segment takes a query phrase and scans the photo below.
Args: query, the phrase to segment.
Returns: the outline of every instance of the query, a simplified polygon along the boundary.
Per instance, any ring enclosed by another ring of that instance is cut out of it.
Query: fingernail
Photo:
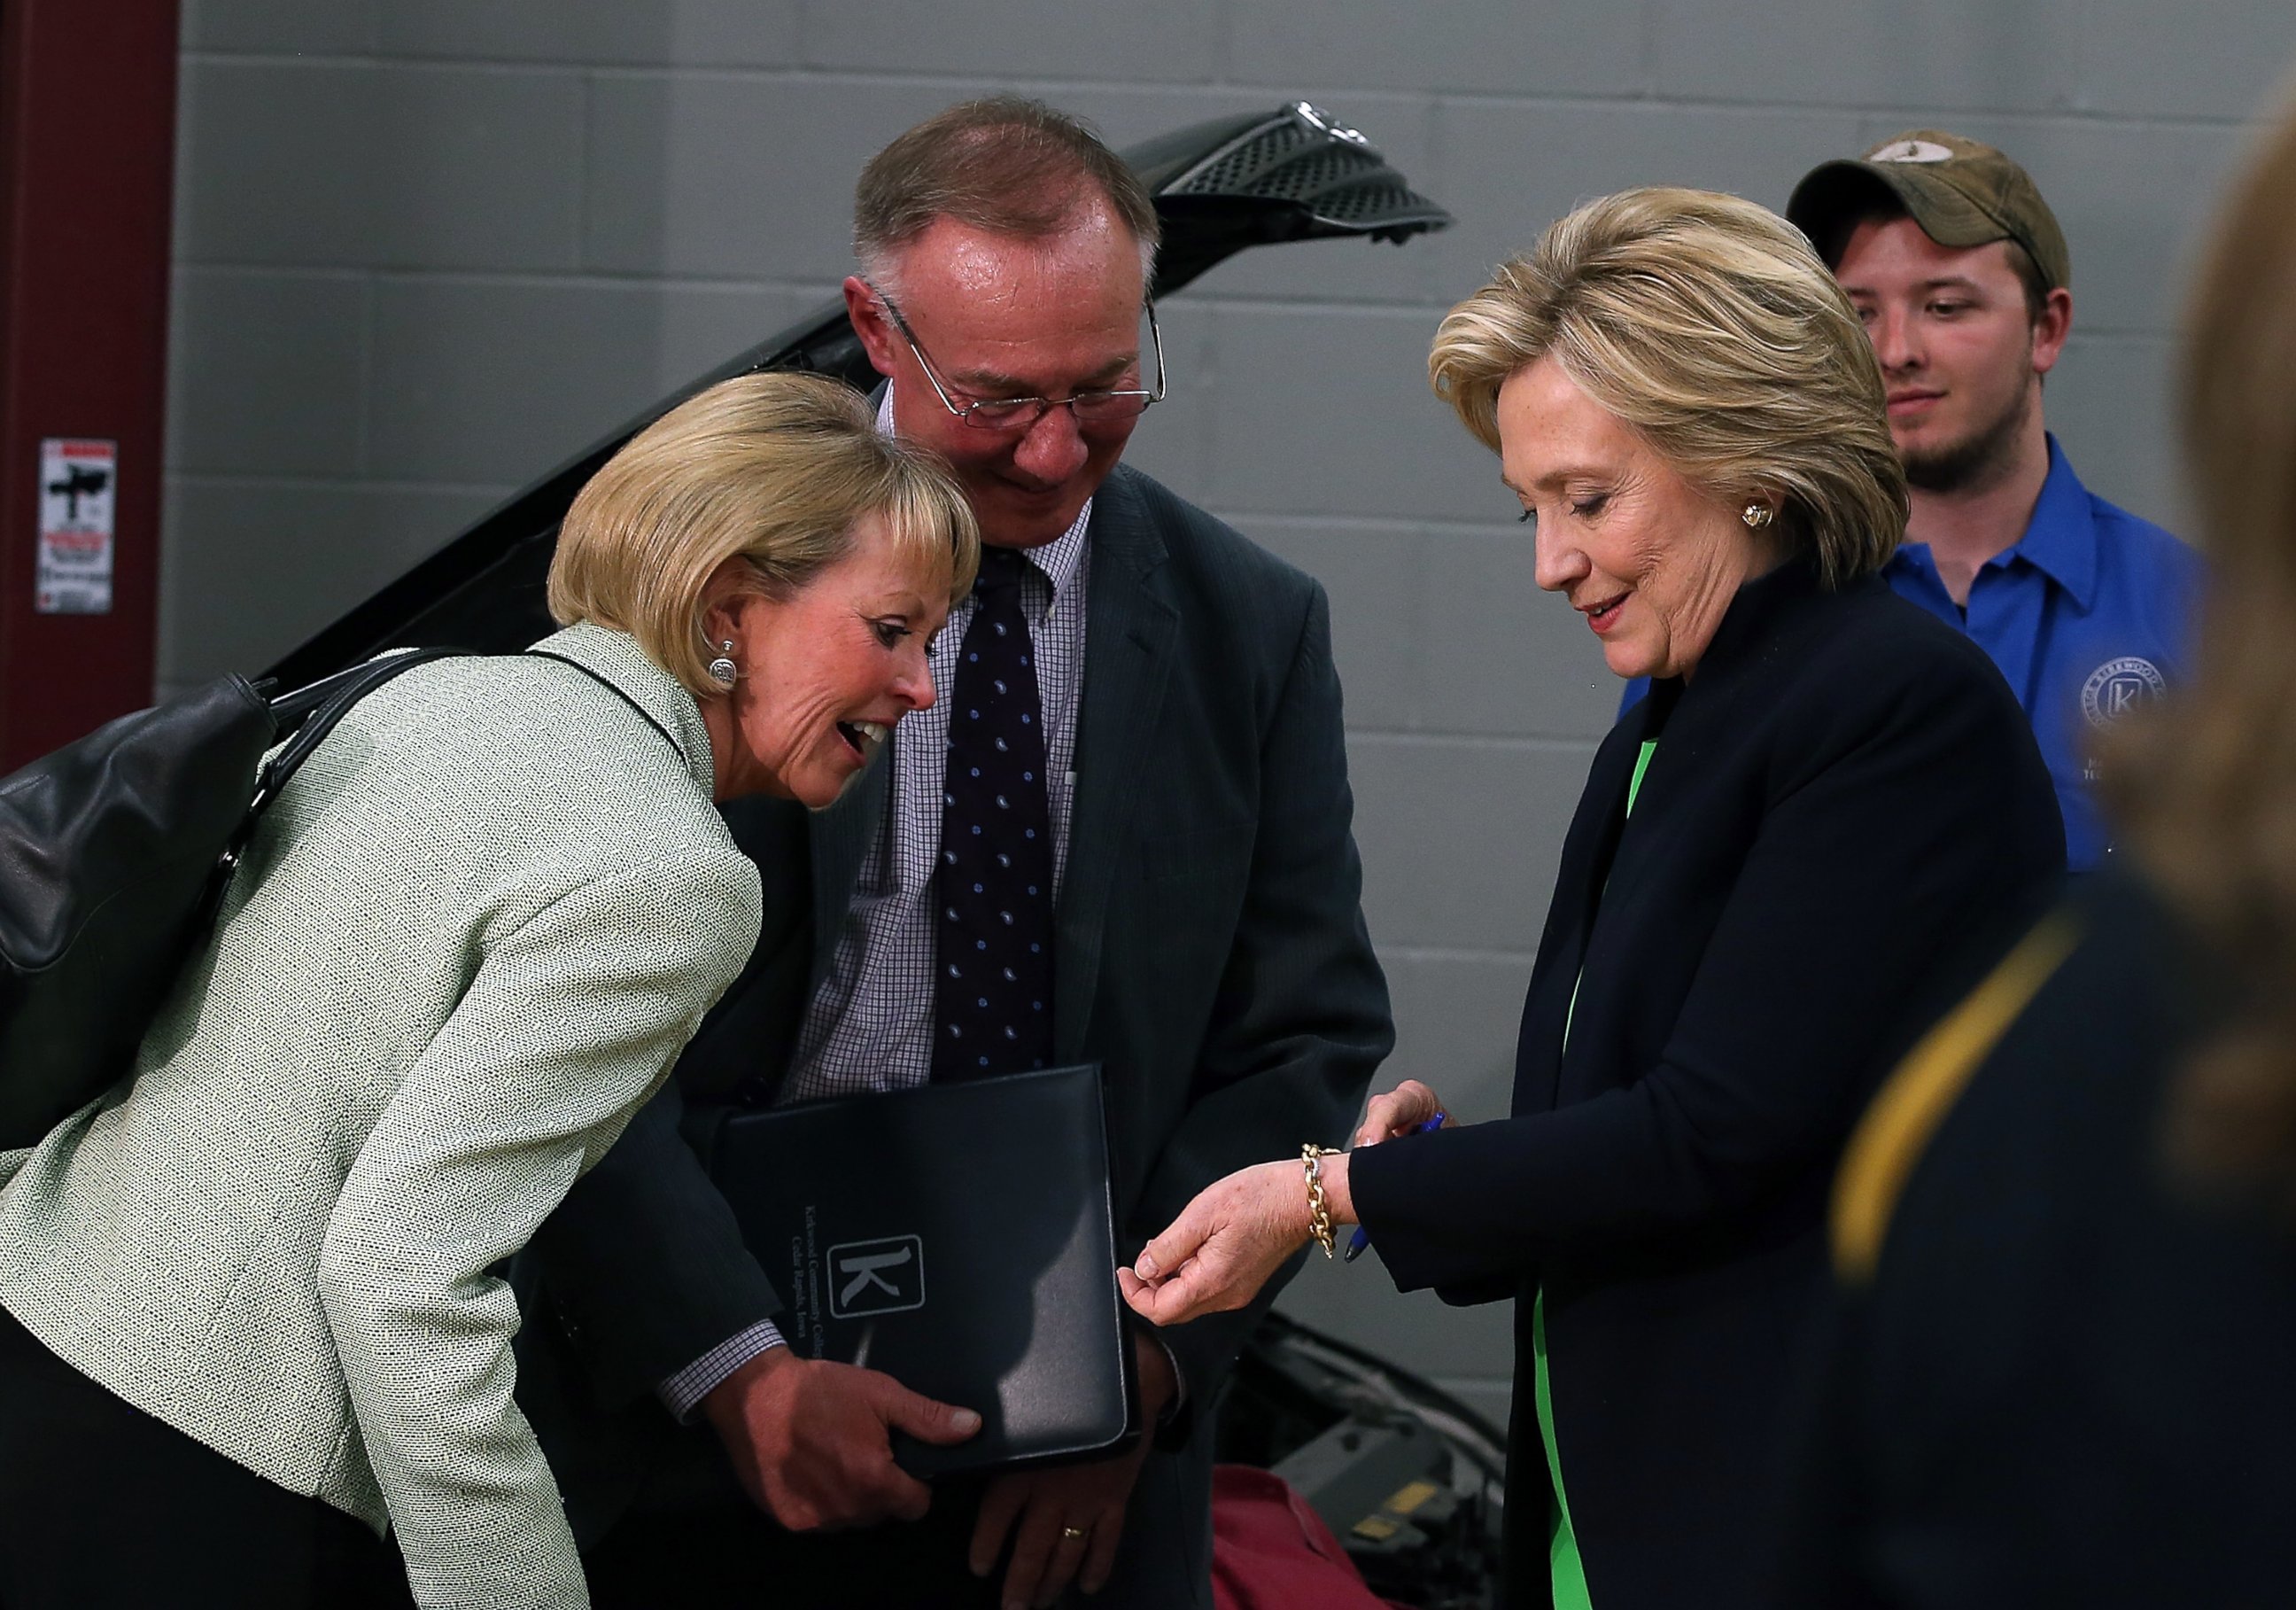
[[[978,1412],[968,1409],[958,1409],[953,1417],[953,1425],[956,1430],[969,1434],[978,1430],[981,1424],[981,1417]]]
[[[1135,1272],[1143,1280],[1152,1280],[1158,1277],[1159,1271],[1157,1261],[1144,1250],[1136,1262]]]

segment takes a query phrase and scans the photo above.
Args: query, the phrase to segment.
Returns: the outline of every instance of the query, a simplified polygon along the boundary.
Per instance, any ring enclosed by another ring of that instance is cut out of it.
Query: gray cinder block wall
[[[1386,1075],[1426,1078],[1470,1119],[1505,1111],[1515,1021],[1562,831],[1617,690],[1564,604],[1541,595],[1493,464],[1425,392],[1424,349],[1439,313],[1574,200],[1636,183],[1729,188],[1775,206],[1808,165],[1938,122],[1999,143],[2027,163],[2060,213],[2074,249],[2077,331],[2047,397],[2051,420],[2092,486],[2154,518],[2177,518],[2166,390],[2179,283],[2215,194],[2296,40],[2296,12],[2276,0],[185,0],[161,657],[163,686],[263,663],[627,415],[831,293],[847,267],[843,220],[860,162],[895,132],[957,97],[1012,86],[1087,114],[1119,145],[1192,120],[1308,96],[1356,124],[1460,221],[1450,234],[1400,248],[1325,242],[1259,251],[1217,269],[1165,310],[1175,395],[1139,431],[1135,460],[1322,578],[1332,591],[1372,927],[1394,985],[1401,1042]],[[1285,1306],[1504,1408],[1511,1349],[1505,1314],[1396,1296],[1373,1264],[1326,1270],[1318,1261]]]

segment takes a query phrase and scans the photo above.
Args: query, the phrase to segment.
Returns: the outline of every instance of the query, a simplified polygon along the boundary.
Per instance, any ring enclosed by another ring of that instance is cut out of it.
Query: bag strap
[[[678,755],[682,762],[685,760],[685,751],[668,729],[631,695],[610,679],[588,666],[569,657],[547,650],[531,649],[525,652],[530,657],[554,661],[577,669],[614,694],[638,714]]]
[[[262,770],[250,810],[251,816],[264,809],[355,704],[376,689],[416,666],[444,658],[463,655],[466,651],[450,647],[419,648],[364,664],[273,702],[275,716],[287,723],[306,710],[289,741]],[[322,696],[315,710],[310,707],[313,694]]]
[[[245,817],[226,850],[219,869],[226,876],[250,841],[258,818],[303,763],[357,702],[383,685],[419,665],[469,653],[455,647],[424,647],[366,662],[269,701],[275,723],[293,735],[261,770]],[[608,689],[636,712],[684,761],[685,752],[667,728],[625,691],[585,664],[549,651],[531,650],[528,653],[570,666]]]
[[[465,653],[458,649],[436,647],[414,650],[354,667],[287,694],[272,696],[270,679],[249,686],[267,699],[275,735],[292,734],[288,742],[258,770],[250,801],[212,869],[194,913],[193,932],[203,936],[211,929],[237,867],[252,839],[260,817],[307,757],[362,696],[418,664]]]

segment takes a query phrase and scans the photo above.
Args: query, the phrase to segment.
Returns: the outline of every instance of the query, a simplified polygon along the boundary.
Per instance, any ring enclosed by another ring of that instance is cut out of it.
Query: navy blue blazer
[[[1455,1302],[1519,1296],[1506,1604],[1546,1604],[1550,1491],[1534,1404],[1529,1295],[1543,1286],[1558,1455],[1591,1597],[1598,1607],[1762,1605],[1784,1493],[1778,1480],[1797,1342],[1824,1287],[1824,1197],[1846,1134],[1893,1057],[1992,960],[2062,882],[2063,836],[2048,776],[2017,701],[1981,649],[1869,578],[1831,593],[1797,560],[1741,589],[1691,682],[1664,681],[1623,718],[1598,752],[1567,839],[1521,1020],[1512,1118],[1375,1147],[1352,1162],[1353,1200],[1377,1251],[1402,1288],[1438,1287]],[[1646,737],[1660,740],[1629,821],[1628,781]]]
[[[2286,1605],[2296,1575],[2296,1253],[2277,1193],[2180,1170],[2165,1143],[2192,1054],[2249,1008],[2245,980],[2134,871],[2087,880],[1972,999],[1959,1035],[1923,1045],[1894,1080],[1927,1087],[1948,1104],[1933,1129],[1873,1122],[1852,1143],[1834,1223],[1838,1293],[1790,1562],[1792,1610],[2019,1610],[2039,1605],[2107,1610]],[[2026,1002],[2006,1023],[1992,1017],[2004,994]]]

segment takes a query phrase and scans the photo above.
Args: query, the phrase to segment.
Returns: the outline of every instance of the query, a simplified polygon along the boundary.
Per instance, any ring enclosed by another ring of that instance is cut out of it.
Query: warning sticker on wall
[[[107,439],[45,439],[41,443],[36,611],[42,613],[108,613],[112,604],[117,443]]]

